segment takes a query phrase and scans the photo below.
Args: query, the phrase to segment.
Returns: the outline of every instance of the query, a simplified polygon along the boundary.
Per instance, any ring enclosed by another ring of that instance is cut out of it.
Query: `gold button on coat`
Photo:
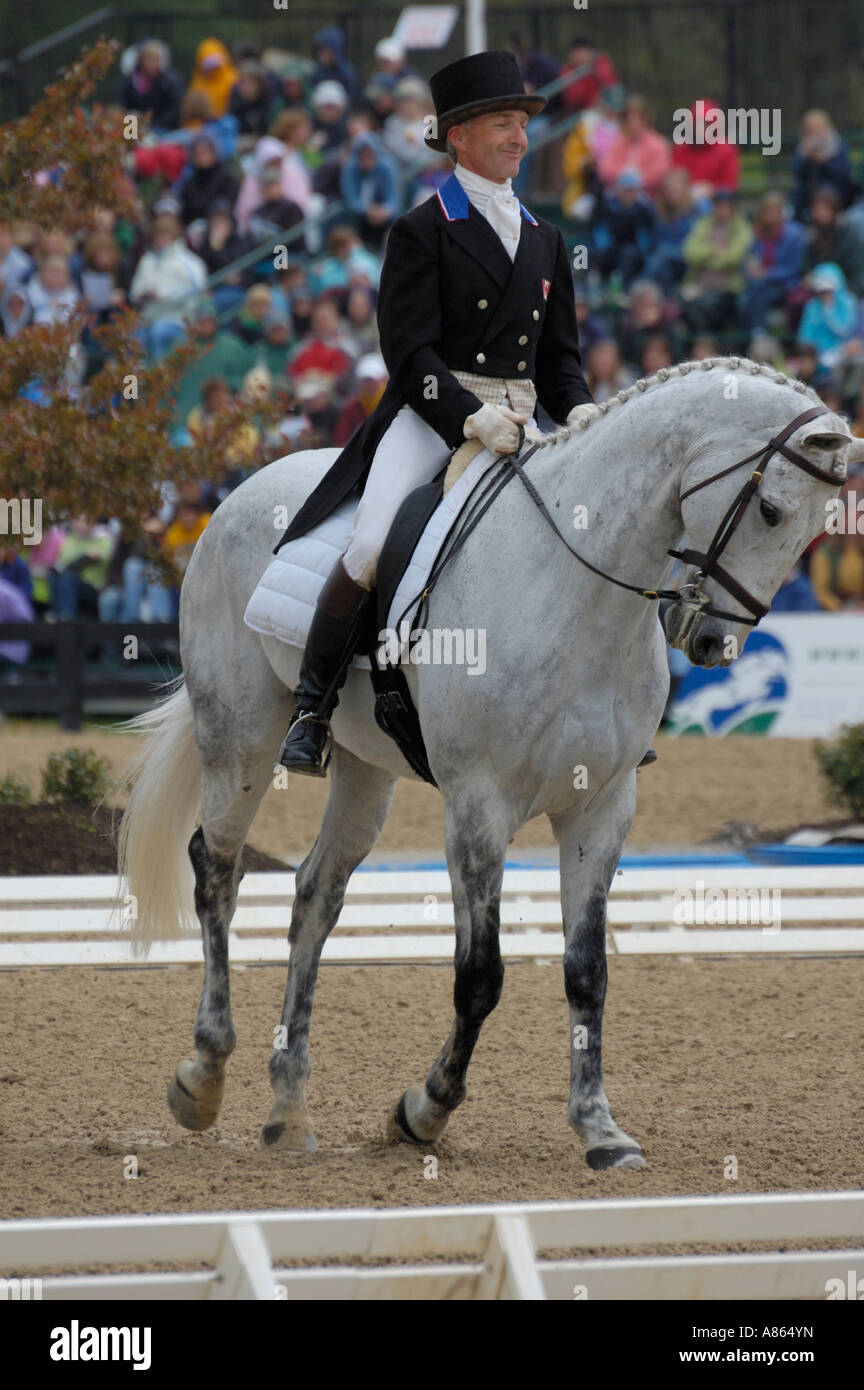
[[[520,361],[517,365],[517,369],[520,371],[525,371],[527,364],[525,361]]]
[[[539,320],[540,315],[538,309],[534,309],[532,316],[535,321]]]
[[[478,300],[477,305],[478,309],[485,310],[488,306],[488,300],[484,299]]]
[[[523,335],[519,337],[518,341],[520,345],[524,345],[528,343],[528,339],[527,335]]]

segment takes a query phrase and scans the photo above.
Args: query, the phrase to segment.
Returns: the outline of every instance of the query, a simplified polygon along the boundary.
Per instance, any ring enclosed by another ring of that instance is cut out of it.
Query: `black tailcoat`
[[[568,253],[561,231],[522,208],[520,240],[514,262],[488,221],[474,208],[454,173],[436,194],[394,222],[388,239],[378,302],[381,353],[391,376],[376,410],[356,431],[335,462],[295,516],[279,545],[306,533],[334,510],[366,477],[380,439],[403,405],[408,404],[454,449],[464,441],[463,421],[483,403],[452,376],[452,370],[534,381],[540,403],[552,418],[562,424],[572,407],[592,400],[583,374]]]

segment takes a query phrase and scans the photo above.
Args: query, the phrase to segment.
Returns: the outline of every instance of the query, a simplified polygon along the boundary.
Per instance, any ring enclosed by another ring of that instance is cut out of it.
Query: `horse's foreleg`
[[[570,1012],[571,1083],[568,1116],[573,1129],[586,1140],[586,1161],[594,1169],[646,1166],[640,1145],[615,1124],[604,1089],[602,1071],[602,1023],[607,981],[606,942],[606,908],[608,892],[632,819],[635,800],[635,774],[630,774],[626,783],[616,788],[585,817],[581,811],[550,819],[560,848],[562,901],[565,941],[564,970],[566,994]]]
[[[452,1111],[465,1099],[467,1069],[483,1023],[500,999],[504,974],[499,941],[500,897],[507,844],[514,827],[498,797],[477,792],[447,798],[445,820],[447,857],[453,896],[456,936],[454,1000],[455,1017],[449,1037],[422,1085],[410,1086],[391,1111],[388,1124],[389,1138],[427,1144],[442,1136]]]
[[[331,787],[327,806],[317,842],[297,873],[289,940],[292,945],[279,1036],[269,1064],[274,1099],[269,1118],[262,1132],[262,1147],[312,1152],[316,1145],[307,1110],[306,1085],[310,1072],[309,1029],[319,962],[326,939],[339,917],[349,876],[373,847],[387,817],[396,781],[391,775],[361,761],[337,745],[331,764]]]

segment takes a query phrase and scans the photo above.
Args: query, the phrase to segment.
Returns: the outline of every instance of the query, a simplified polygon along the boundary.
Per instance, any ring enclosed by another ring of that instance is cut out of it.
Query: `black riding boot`
[[[321,589],[307,639],[297,688],[295,709],[277,761],[285,768],[302,774],[323,777],[329,764],[332,742],[329,719],[338,702],[338,693],[344,684],[360,633],[370,593],[355,583],[347,573],[340,557]]]

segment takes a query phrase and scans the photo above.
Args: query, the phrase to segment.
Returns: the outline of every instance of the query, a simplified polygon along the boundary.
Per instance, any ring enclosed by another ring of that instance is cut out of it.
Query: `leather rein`
[[[801,413],[786,427],[754,453],[687,489],[679,498],[679,505],[688,497],[740,468],[758,461],[717,527],[705,553],[692,549],[668,550],[669,555],[698,568],[697,582],[674,589],[651,589],[624,582],[593,565],[575,550],[560,529],[531,481],[523,470],[523,466],[539,446],[535,444],[521,460],[518,455],[524,439],[523,426],[517,451],[505,459],[522,482],[539,511],[558,537],[579,562],[594,573],[621,588],[650,600],[670,599],[698,607],[699,612],[755,627],[770,609],[751,594],[718,561],[741,522],[745,512],[761,482],[768,463],[774,453],[779,453],[812,477],[837,487],[842,479],[815,464],[787,446],[786,442],[797,429],[814,418],[829,412],[826,406],[815,406]],[[716,608],[701,590],[701,579],[713,578],[727,593],[753,615],[748,617]]]

